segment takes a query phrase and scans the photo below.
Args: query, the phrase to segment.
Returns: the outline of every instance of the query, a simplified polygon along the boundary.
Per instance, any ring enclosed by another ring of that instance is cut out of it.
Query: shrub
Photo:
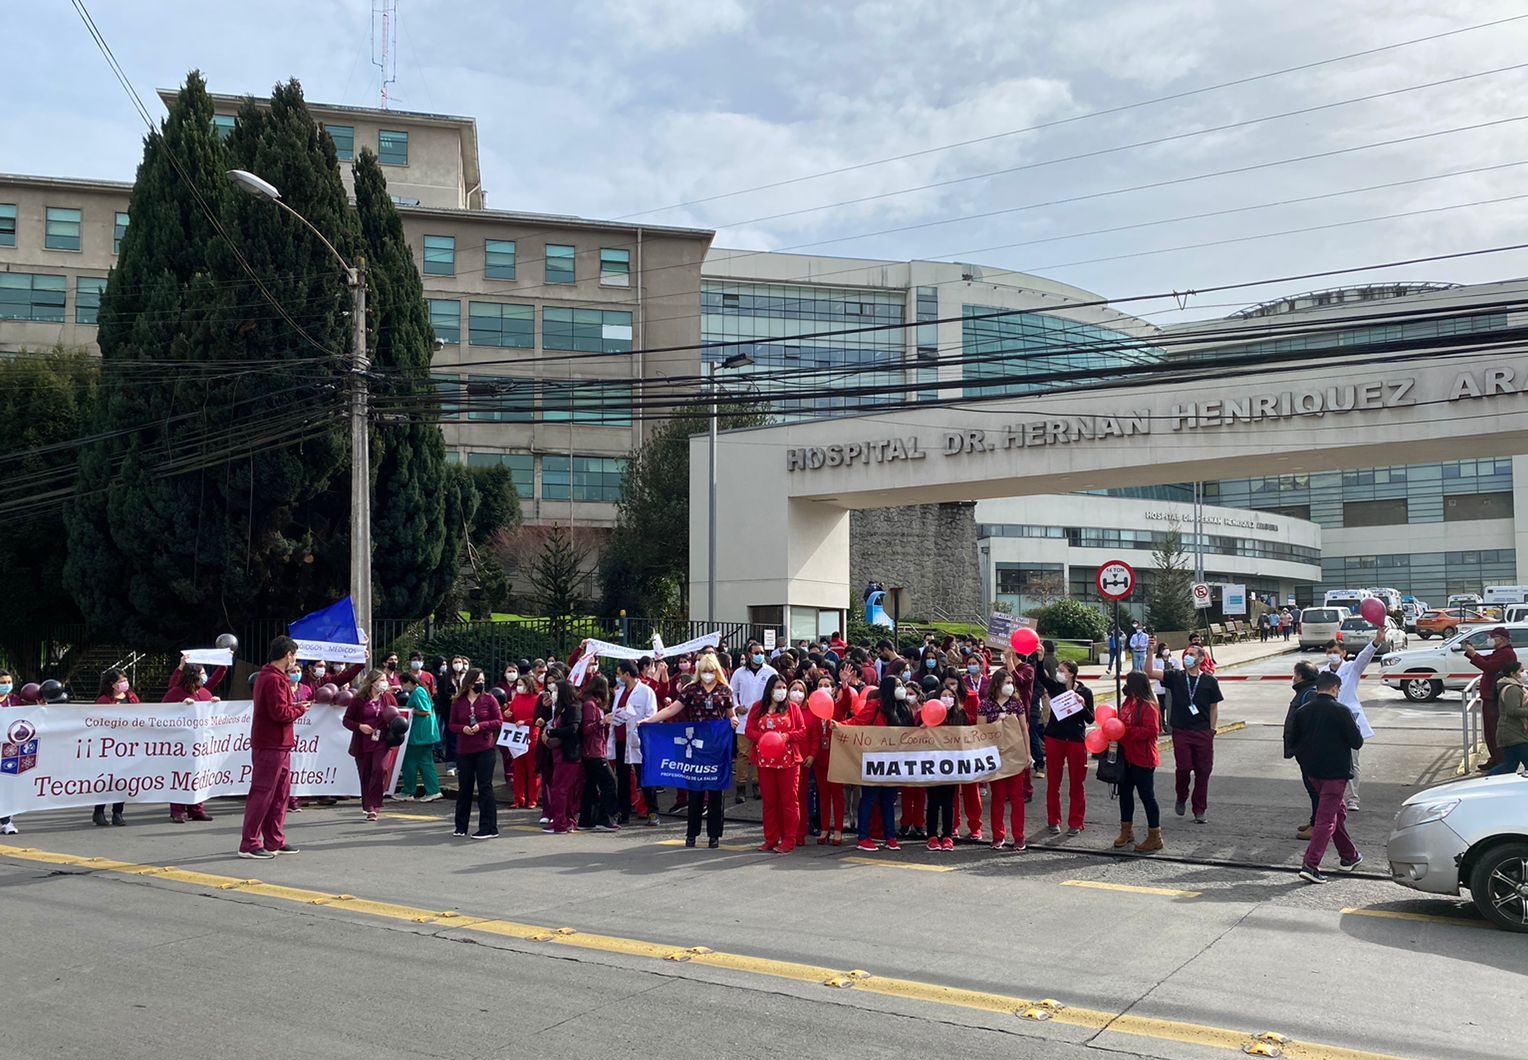
[[[1037,630],[1041,635],[1064,639],[1102,641],[1107,637],[1108,619],[1101,609],[1094,605],[1071,599],[1061,599],[1035,612]]]

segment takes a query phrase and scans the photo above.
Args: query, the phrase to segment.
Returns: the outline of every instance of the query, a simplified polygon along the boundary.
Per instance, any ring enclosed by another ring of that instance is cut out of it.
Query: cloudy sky
[[[714,227],[718,245],[858,256],[960,260],[1035,272],[1116,297],[1376,263],[1524,241],[1528,204],[1528,119],[1528,82],[1528,41],[1528,19],[1516,3],[1386,0],[1087,3],[1038,0],[570,0],[552,4],[401,0],[394,107],[477,118],[490,206]],[[310,100],[377,106],[369,1],[90,0],[96,22],[155,115],[163,113],[154,92],[200,67],[216,92],[264,94],[277,79],[299,77]],[[0,76],[8,111],[0,129],[0,171],[129,179],[141,151],[142,125],[70,5],[62,0],[7,0],[0,8],[0,35],[13,42]],[[1479,281],[1528,274],[1528,256],[1519,252],[1357,274],[1352,279]],[[1337,277],[1190,300],[1186,317],[1209,316],[1280,293],[1350,282]],[[1499,24],[1331,63],[1326,60],[1506,19]],[[1157,303],[1124,307],[1162,323],[1185,316]],[[1216,86],[1315,62],[1323,65],[1225,87]]]

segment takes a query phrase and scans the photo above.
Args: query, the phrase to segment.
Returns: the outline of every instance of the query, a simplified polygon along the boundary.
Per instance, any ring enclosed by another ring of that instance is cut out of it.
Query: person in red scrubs
[[[168,689],[162,702],[171,703],[219,702],[219,698],[212,693],[211,689],[218,687],[226,676],[227,667],[218,667],[209,679],[203,666],[188,663],[183,654],[178,666],[171,676]],[[184,823],[188,820],[195,821],[210,821],[214,818],[206,812],[203,804],[172,804],[170,806],[170,820],[174,823]]]
[[[96,704],[138,704],[140,700],[131,688],[131,683],[126,673],[115,669],[110,669],[103,673],[99,692]],[[110,824],[114,826],[122,826],[126,824],[124,812],[126,804],[119,802],[111,805],[111,815]],[[94,807],[93,822],[96,826],[106,826],[108,823],[106,815],[107,804],[99,804]]]
[[[290,788],[290,754],[296,742],[292,724],[308,710],[308,704],[295,701],[293,690],[297,683],[289,678],[288,672],[293,669],[298,645],[288,636],[277,636],[266,653],[269,661],[257,674],[254,685],[250,735],[252,776],[250,790],[246,801],[239,857],[268,859],[280,854],[297,853],[286,842],[283,828]]]
[[[1011,672],[1001,667],[992,674],[987,698],[983,699],[978,710],[978,722],[994,723],[1014,715],[1025,719],[1025,761],[1028,761],[1028,733],[1027,720],[1034,679],[1034,669],[1028,662],[1016,661]],[[1027,765],[1023,772],[1006,778],[990,781],[992,842],[990,847],[995,851],[1008,847],[1022,851],[1026,849],[1024,783],[1028,773]],[[1014,838],[1008,839],[1005,817],[1010,806]]]
[[[355,760],[361,787],[361,804],[367,821],[377,822],[383,799],[390,748],[384,739],[389,710],[396,712],[390,692],[391,676],[383,670],[372,669],[363,676],[360,690],[347,708],[343,721],[344,727],[352,732],[349,753]]]
[[[806,726],[800,705],[805,699],[806,684],[799,679],[788,682],[776,673],[766,680],[760,699],[749,712],[744,733],[751,743],[750,754],[758,771],[762,793],[764,842],[759,848],[761,852],[790,853],[797,845],[800,807],[799,800],[801,749],[806,736]],[[768,733],[778,734],[783,740],[777,749],[767,753],[760,743]]]

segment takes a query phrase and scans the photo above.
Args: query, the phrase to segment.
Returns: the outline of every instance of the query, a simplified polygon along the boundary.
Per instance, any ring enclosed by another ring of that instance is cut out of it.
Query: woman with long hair
[[[901,850],[895,831],[897,787],[863,785],[861,792],[858,816],[858,850],[873,853],[880,848],[872,836],[872,826],[878,816],[887,851]],[[914,715],[908,705],[909,689],[898,676],[888,672],[881,680],[878,690],[867,697],[863,707],[845,724],[857,726],[911,727]]]
[[[1068,802],[1068,836],[1076,836],[1084,830],[1085,812],[1085,783],[1088,765],[1088,758],[1084,742],[1086,726],[1094,720],[1094,702],[1091,690],[1080,681],[1078,664],[1070,659],[1058,663],[1057,674],[1062,691],[1075,693],[1082,702],[1081,709],[1063,718],[1048,716],[1044,729],[1047,761],[1051,764],[1046,776],[1047,814],[1048,830],[1052,835],[1061,834],[1061,786],[1064,772],[1069,775]]]
[[[136,704],[141,701],[132,690],[130,680],[125,672],[115,669],[108,669],[102,673],[100,685],[95,703],[119,705]],[[124,803],[118,802],[111,805],[110,826],[125,826]],[[97,826],[107,826],[106,804],[98,804],[94,807],[93,824]]]
[[[361,789],[361,805],[367,821],[377,822],[382,805],[390,747],[385,741],[389,707],[395,712],[390,694],[391,678],[387,672],[373,668],[363,676],[360,688],[345,711],[343,726],[352,732],[349,753],[355,761]]]
[[[515,808],[523,809],[536,805],[539,797],[537,770],[537,757],[533,745],[532,749],[506,763],[510,775]],[[512,724],[530,726],[535,724],[538,695],[534,678],[529,672],[521,671],[516,678],[513,687],[509,690],[512,695],[508,709],[508,719]]]
[[[683,721],[696,722],[726,720],[736,726],[736,708],[725,670],[717,654],[708,651],[701,654],[695,664],[696,680],[679,691],[672,703],[649,718],[646,722],[661,722],[677,716]],[[691,792],[686,806],[687,812],[686,847],[695,847],[704,814],[709,848],[718,849],[724,828],[724,793],[720,791]]]
[[[759,848],[761,852],[791,853],[798,841],[801,749],[807,730],[800,706],[805,701],[806,685],[801,679],[788,681],[777,673],[766,680],[760,700],[749,712],[745,731],[759,776],[762,794],[764,843]],[[778,734],[783,740],[778,749],[766,753],[760,743],[768,733]]]
[[[954,850],[954,837],[958,829],[957,822],[956,795],[959,785],[943,784],[927,788],[928,826],[927,850],[948,852]],[[937,700],[946,712],[940,724],[947,726],[962,726],[970,723],[958,694],[958,688],[947,685],[941,689]],[[927,721],[920,710],[919,724],[927,725]]]
[[[582,757],[585,784],[580,828],[586,824],[597,831],[616,831],[619,827],[615,820],[617,812],[617,782],[606,755],[610,734],[609,727],[611,719],[609,681],[603,674],[595,671],[589,677],[584,686],[581,705],[581,723]]]
[[[163,702],[172,703],[218,702],[219,698],[210,691],[219,685],[227,674],[227,667],[218,667],[209,679],[204,666],[189,663],[183,654],[178,665],[171,675],[168,688]],[[188,821],[209,821],[213,819],[206,811],[203,803],[187,804],[172,804],[170,806],[170,820],[174,823],[184,823]]]
[[[575,793],[583,774],[582,755],[582,704],[574,686],[564,678],[553,682],[549,680],[547,690],[552,696],[552,716],[542,730],[542,741],[549,750],[551,759],[551,776],[547,814],[550,821],[542,830],[554,834],[566,834],[575,830]]]
[[[798,845],[805,843],[805,831],[809,817],[808,805],[809,789],[806,774],[809,770],[817,793],[818,819],[818,845],[841,845],[845,807],[844,786],[828,780],[831,746],[830,729],[825,721],[806,708],[803,719],[805,724],[803,775],[801,786],[801,816],[802,824],[798,825]],[[827,692],[834,700],[833,720],[844,721],[850,716],[847,710],[840,713],[843,703],[831,678],[825,674],[817,680],[817,690]]]
[[[986,723],[996,723],[1009,716],[1024,718],[1026,722],[1022,727],[1025,747],[1022,756],[1025,766],[1024,770],[1010,777],[988,781],[991,804],[990,822],[992,831],[991,849],[995,851],[1008,847],[1021,851],[1026,849],[1024,785],[1028,772],[1029,753],[1027,716],[1035,678],[1034,666],[1020,659],[1014,659],[1011,668],[999,668],[992,673],[987,695],[978,707],[978,721]],[[1008,841],[1005,817],[1010,806],[1014,839]]]
[[[1117,716],[1126,728],[1118,744],[1124,759],[1124,775],[1118,786],[1122,830],[1112,846],[1121,850],[1134,842],[1133,823],[1135,798],[1138,794],[1144,808],[1148,829],[1148,837],[1134,848],[1139,854],[1163,850],[1160,822],[1160,812],[1154,789],[1154,773],[1160,762],[1157,742],[1161,732],[1160,710],[1146,674],[1141,671],[1133,671],[1125,677],[1123,688],[1124,699]]]
[[[479,812],[478,830],[471,837],[475,839],[497,838],[497,810],[493,786],[496,741],[503,722],[502,711],[497,699],[487,693],[483,671],[477,667],[466,670],[460,686],[463,690],[451,705],[447,730],[456,734],[456,752],[458,767],[458,793],[456,803],[454,837],[468,836],[474,792],[476,788]]]

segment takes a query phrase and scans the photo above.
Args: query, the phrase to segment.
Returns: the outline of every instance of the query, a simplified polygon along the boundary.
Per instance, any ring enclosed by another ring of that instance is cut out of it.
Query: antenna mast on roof
[[[372,0],[372,63],[379,71],[381,81],[380,90],[380,107],[384,110],[388,109],[389,99],[388,86],[396,82],[396,64],[397,0]]]

